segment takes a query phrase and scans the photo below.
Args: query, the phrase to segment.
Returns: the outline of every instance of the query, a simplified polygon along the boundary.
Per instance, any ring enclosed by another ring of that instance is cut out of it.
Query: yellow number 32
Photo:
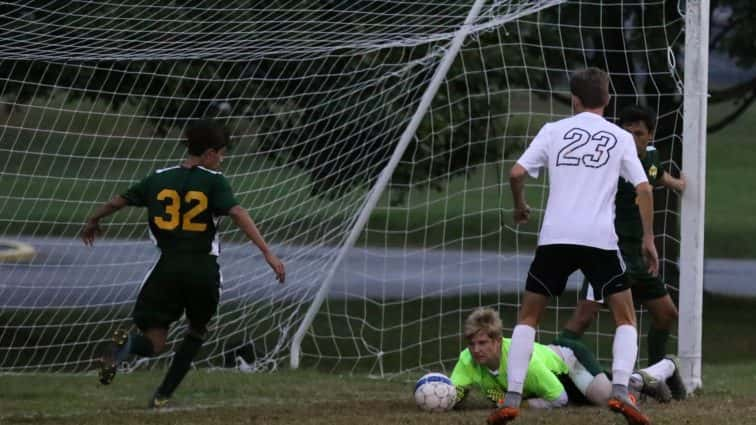
[[[180,211],[181,203],[181,199],[178,193],[172,189],[163,189],[157,195],[157,200],[162,201],[167,200],[171,201],[165,207],[165,213],[169,219],[159,216],[153,217],[154,221],[158,228],[165,230],[175,230],[181,222],[183,230],[199,232],[205,231],[207,226],[205,223],[196,223],[191,220],[207,209],[208,203],[207,197],[203,192],[195,191],[188,191],[184,197],[184,201],[188,204],[196,202],[192,208],[185,213],[182,221]]]

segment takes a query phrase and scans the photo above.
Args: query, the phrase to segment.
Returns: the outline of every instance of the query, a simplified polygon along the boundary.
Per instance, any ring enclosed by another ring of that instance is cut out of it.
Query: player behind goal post
[[[615,203],[615,229],[619,239],[619,248],[626,267],[626,274],[631,286],[635,306],[642,304],[650,313],[651,322],[647,336],[648,364],[653,364],[667,357],[677,361],[673,356],[667,356],[667,344],[671,330],[678,317],[677,309],[663,282],[660,278],[649,273],[641,253],[642,225],[639,211],[635,201],[635,191],[632,184],[620,178]],[[647,108],[639,105],[631,105],[619,112],[619,125],[633,135],[638,155],[651,185],[659,185],[681,192],[685,189],[685,177],[676,178],[662,168],[655,148],[650,145],[656,126],[655,114]],[[575,311],[556,340],[560,344],[569,345],[574,340],[579,339],[592,322],[602,306],[585,279],[581,291],[583,295]],[[670,385],[674,398],[680,400],[687,396],[686,388],[677,380],[672,380]]]

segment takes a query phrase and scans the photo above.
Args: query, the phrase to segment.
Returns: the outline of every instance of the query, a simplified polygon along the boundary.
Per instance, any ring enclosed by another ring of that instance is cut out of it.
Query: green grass
[[[313,371],[282,371],[270,374],[243,374],[218,371],[193,371],[187,378],[174,400],[172,411],[154,412],[145,409],[148,398],[161,376],[156,372],[140,372],[118,377],[111,387],[99,387],[93,375],[46,375],[2,376],[4,390],[0,403],[0,423],[7,424],[182,424],[330,424],[340,425],[355,424],[482,424],[488,413],[487,405],[479,399],[468,409],[442,414],[430,414],[418,411],[411,398],[412,382],[376,380],[355,376],[322,373]],[[756,389],[756,365],[749,363],[736,365],[704,365],[706,387],[693,399],[664,405],[648,402],[643,407],[657,425],[682,423],[693,425],[754,423],[756,412],[751,405]],[[624,422],[606,410],[593,407],[571,408],[546,412],[526,411],[517,422],[525,425],[550,423],[571,424],[618,424]]]
[[[112,386],[98,386],[95,374],[40,374],[0,375],[4,394],[0,399],[0,423],[4,424],[168,424],[288,424],[292,423],[342,425],[357,423],[374,424],[481,424],[488,413],[487,406],[479,396],[475,398],[470,409],[446,414],[431,415],[417,411],[410,396],[413,380],[423,372],[401,375],[388,380],[367,378],[363,369],[339,371],[320,363],[319,367],[293,371],[281,364],[281,369],[273,373],[249,374],[206,368],[191,371],[174,398],[174,411],[152,412],[145,409],[148,398],[162,377],[163,370],[149,370],[119,375]],[[655,424],[679,424],[698,425],[755,423],[756,414],[752,406],[756,391],[756,366],[752,354],[756,348],[756,336],[752,331],[751,313],[756,307],[756,301],[707,295],[704,299],[703,374],[704,386],[693,399],[662,406],[649,401],[644,408],[654,419]],[[517,422],[526,425],[553,423],[570,425],[623,423],[603,408],[584,407],[548,412],[527,411]],[[460,339],[446,341],[446,349],[458,352],[462,348]],[[423,314],[435,322],[433,303],[428,303]],[[422,326],[423,332],[436,332],[437,328],[427,328]],[[505,316],[504,321],[511,321],[514,317]],[[432,370],[444,370],[437,364]],[[439,348],[427,346],[428,350],[435,351]],[[407,352],[407,356],[420,354]],[[437,300],[436,305],[446,301]]]

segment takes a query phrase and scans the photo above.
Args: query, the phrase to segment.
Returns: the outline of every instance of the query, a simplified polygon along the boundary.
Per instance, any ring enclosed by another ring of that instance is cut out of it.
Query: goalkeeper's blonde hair
[[[493,339],[498,339],[502,338],[503,326],[498,312],[490,308],[482,307],[474,310],[466,320],[464,326],[464,337],[469,340],[478,333],[482,332]]]

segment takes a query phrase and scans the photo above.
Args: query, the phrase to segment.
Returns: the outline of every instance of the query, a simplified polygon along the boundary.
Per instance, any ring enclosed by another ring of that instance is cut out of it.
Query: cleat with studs
[[[637,406],[637,401],[634,396],[629,394],[626,396],[612,396],[608,402],[608,405],[610,409],[624,416],[628,424],[629,425],[651,425],[650,419],[639,410]]]
[[[99,373],[98,371],[99,382],[103,385],[107,385],[111,384],[117,372],[117,359],[120,351],[125,345],[128,339],[128,332],[118,328],[111,336],[111,344],[103,355],[99,360]]]
[[[675,368],[674,372],[672,376],[666,380],[666,382],[671,391],[672,398],[676,400],[684,400],[687,396],[687,390],[684,383],[680,373],[680,369],[679,360],[676,356],[672,355],[668,355],[664,358],[671,361],[674,363]]]
[[[670,388],[665,381],[657,379],[644,371],[637,372],[640,374],[643,380],[643,387],[641,391],[642,394],[650,397],[661,403],[667,403],[671,401],[673,397],[672,392]]]
[[[513,407],[502,407],[496,409],[488,416],[487,421],[487,425],[503,425],[515,419],[519,414],[519,408]]]
[[[163,409],[169,406],[170,397],[162,395],[156,392],[150,400],[148,404],[148,408],[153,409]]]

